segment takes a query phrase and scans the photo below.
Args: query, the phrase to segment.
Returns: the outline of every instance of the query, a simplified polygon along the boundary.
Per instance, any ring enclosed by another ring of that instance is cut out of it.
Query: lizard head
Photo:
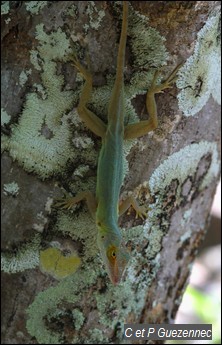
[[[121,235],[116,235],[116,233],[108,232],[102,232],[98,232],[97,240],[98,246],[100,250],[101,255],[110,279],[113,284],[116,285],[120,282],[123,273],[128,262],[130,258],[129,254],[126,250],[121,242]]]

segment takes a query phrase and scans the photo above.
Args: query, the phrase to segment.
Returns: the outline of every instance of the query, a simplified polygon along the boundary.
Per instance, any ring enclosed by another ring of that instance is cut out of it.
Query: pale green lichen
[[[66,60],[65,56],[71,53],[69,40],[68,39],[60,27],[57,31],[54,31],[49,34],[47,34],[44,30],[44,25],[39,23],[36,27],[36,38],[39,42],[39,46],[37,48],[41,58],[42,58],[46,61],[44,62],[51,62],[51,60],[60,60],[64,61]],[[51,78],[55,75],[54,74],[50,74]],[[61,80],[63,80],[63,77],[60,77]]]
[[[180,238],[180,241],[183,242],[184,242],[190,238],[191,238],[192,234],[191,230],[190,229],[184,233]]]
[[[166,189],[170,185],[172,181],[178,181],[178,185],[176,191],[174,191],[174,195],[175,199],[174,203],[178,205],[183,201],[182,192],[182,187],[187,178],[194,176],[198,168],[198,165],[203,157],[207,155],[211,155],[211,163],[199,186],[199,191],[206,187],[218,176],[220,165],[218,154],[217,145],[218,144],[204,141],[203,141],[197,144],[193,144],[189,145],[177,152],[173,154],[168,158],[154,171],[149,180],[149,187],[151,195],[155,196],[155,202],[150,207],[149,214],[149,218],[145,225],[147,229],[149,245],[146,251],[147,258],[152,261],[156,256],[160,250],[163,236],[166,233],[169,226],[168,212],[163,211],[163,207]],[[181,232],[186,230],[186,224],[188,224],[191,216],[191,211],[187,209],[181,224]],[[161,214],[161,225],[159,224],[158,219]],[[188,236],[188,232],[187,234],[183,236]]]
[[[162,240],[164,235],[168,230],[170,226],[169,213],[163,210],[164,200],[167,187],[176,179],[179,181],[175,196],[176,198],[175,203],[179,205],[181,201],[181,197],[182,185],[189,176],[194,177],[202,158],[211,155],[211,163],[199,186],[200,191],[211,183],[218,175],[220,165],[218,156],[217,145],[214,143],[204,141],[197,144],[189,145],[177,152],[173,154],[156,169],[149,180],[149,186],[151,195],[155,196],[155,202],[149,206],[149,216],[144,225],[129,229],[124,234],[125,242],[130,241],[134,246],[133,257],[126,271],[126,282],[131,282],[132,286],[136,282],[140,294],[134,297],[137,299],[137,308],[142,307],[145,300],[145,292],[158,270],[160,263],[160,252],[162,245]],[[192,215],[192,209],[187,209],[184,214],[181,225],[181,232],[185,231],[181,237],[181,241],[185,241],[189,237],[191,233],[188,226]],[[149,273],[149,278],[147,281],[147,271],[142,269],[138,276],[138,269],[145,266],[149,262],[152,274]],[[137,252],[136,248],[144,241],[150,245],[142,252]],[[161,224],[158,222],[161,214]]]
[[[46,224],[47,224],[48,220],[48,218],[44,216],[42,212],[39,212],[37,215],[37,220],[38,222],[33,224],[32,228],[37,231],[39,232],[43,232],[44,229]]]
[[[54,201],[53,198],[48,197],[46,202],[45,205],[45,211],[49,214],[51,214],[52,210],[52,206]]]
[[[10,10],[9,1],[2,1],[1,6],[1,15],[3,15],[8,14]]]
[[[96,229],[95,222],[91,218],[88,212],[82,212],[79,214],[65,214],[61,212],[58,216],[56,225],[56,229],[63,234],[68,235],[75,241],[81,241],[84,245],[83,261],[90,260],[97,255],[98,251],[96,240]],[[82,230],[85,229],[85,231]]]
[[[102,21],[105,16],[105,11],[103,10],[99,10],[95,4],[95,2],[93,1],[88,1],[87,3],[87,7],[85,12],[89,17],[89,24],[85,24],[84,27],[85,31],[87,32],[90,27],[94,29],[94,30],[98,30],[100,28],[101,24]]]
[[[177,152],[172,155],[161,164],[154,172],[151,177],[149,181],[149,185],[151,193],[155,194],[156,192],[163,193],[167,185],[168,186],[173,179],[177,179],[179,181],[179,185],[176,197],[179,197],[181,193],[182,184],[188,176],[192,176],[194,174],[201,159],[203,157],[208,154],[211,154],[211,164],[203,180],[200,185],[199,190],[201,190],[210,184],[213,179],[217,177],[220,168],[217,148],[217,144],[213,142],[202,141],[202,142],[189,145]]]
[[[74,135],[74,139],[73,137],[72,142],[77,149],[84,149],[88,148],[93,147],[94,143],[93,140],[85,135],[86,136],[82,135],[79,135],[77,131],[76,131]]]
[[[8,149],[11,156],[24,166],[25,170],[36,173],[42,178],[46,178],[56,174],[62,174],[66,168],[68,162],[80,156],[88,162],[96,160],[97,154],[93,147],[94,143],[86,134],[80,135],[75,129],[79,129],[79,120],[75,110],[71,112],[69,112],[77,101],[79,92],[67,91],[62,90],[64,82],[63,76],[57,74],[57,60],[66,61],[67,56],[70,52],[69,41],[60,28],[56,31],[49,34],[45,33],[43,25],[39,24],[36,28],[36,38],[39,42],[37,50],[31,52],[31,61],[37,69],[42,71],[41,76],[44,88],[36,84],[39,95],[35,93],[29,93],[23,111],[19,120],[18,124],[12,126],[11,135],[10,139],[5,142],[4,148]]]
[[[84,342],[87,344],[91,344],[93,342],[95,344],[109,344],[110,342],[109,338],[105,335],[105,331],[103,331],[97,328],[96,328],[89,330],[90,335],[89,339]]]
[[[41,75],[47,98],[43,99],[39,97],[36,93],[29,93],[23,111],[19,120],[18,124],[11,127],[11,136],[8,147],[9,152],[11,156],[24,166],[27,171],[35,171],[40,177],[45,178],[57,173],[61,173],[69,160],[73,158],[75,153],[71,140],[72,135],[68,121],[68,115],[64,115],[73,105],[76,99],[73,91],[60,91],[64,82],[64,77],[56,75],[56,62],[51,60],[64,59],[64,55],[69,52],[69,41],[60,29],[47,36],[43,29],[43,25],[39,24],[36,28],[37,32],[36,38],[40,41],[37,50],[40,57],[43,71]]]
[[[160,35],[157,30],[148,26],[148,18],[138,12],[133,10],[130,5],[129,22],[129,27],[128,31],[131,38],[131,45],[133,56],[133,63],[135,70],[130,81],[130,85],[127,90],[133,99],[139,93],[143,94],[146,93],[151,83],[153,76],[155,70],[165,64],[168,57],[168,54],[164,45],[165,38]]]
[[[16,196],[19,194],[19,189],[20,189],[17,183],[15,182],[10,182],[12,183],[4,184],[3,189],[3,194],[7,195]]]
[[[76,18],[78,11],[78,9],[76,5],[74,4],[72,4],[72,5],[68,7],[65,11],[65,15],[66,14],[75,18]]]
[[[19,80],[19,84],[22,86],[24,86],[28,79],[28,76],[31,75],[32,71],[30,68],[29,70],[23,71],[20,73]]]
[[[73,318],[74,322],[74,326],[76,330],[80,330],[83,325],[84,321],[85,321],[85,317],[82,312],[78,309],[77,308],[73,310],[72,313]]]
[[[182,228],[181,232],[183,232],[183,234],[180,238],[181,243],[182,242],[185,242],[187,240],[192,236],[192,232],[189,224],[192,216],[193,209],[191,208],[185,211],[181,220],[181,228]]]
[[[33,87],[35,87],[37,91],[40,95],[40,96],[42,99],[46,99],[47,97],[47,93],[43,86],[40,84],[35,83],[34,82]]]
[[[9,123],[11,119],[11,117],[2,107],[1,110],[1,126],[3,126]]]
[[[6,20],[5,18],[5,23],[8,25],[11,20],[11,18],[7,18]]]
[[[193,210],[192,209],[191,207],[190,209],[186,210],[183,215],[183,217],[181,221],[181,224],[184,226],[186,226],[187,222],[189,222],[190,217],[191,218]]]
[[[32,241],[25,244],[20,247],[16,253],[2,253],[1,258],[1,267],[2,271],[9,273],[15,273],[34,268],[39,265],[39,251],[41,240],[40,234],[36,234]]]
[[[7,151],[7,149],[9,145],[9,140],[8,136],[7,136],[3,134],[2,133],[1,140],[1,152],[4,152],[6,149]]]
[[[183,90],[178,94],[179,108],[183,111],[184,115],[189,116],[193,115],[200,111],[207,102],[211,94],[215,100],[220,103],[221,92],[220,90],[221,80],[220,82],[221,74],[221,51],[219,34],[220,36],[220,12],[218,14],[209,18],[202,29],[198,33],[193,55],[189,57],[178,73],[179,77],[177,81],[177,87]]]
[[[32,14],[36,14],[36,15],[40,13],[38,12],[47,5],[47,1],[29,1],[25,3],[26,9],[26,10]]]
[[[173,154],[161,164],[157,168],[153,173],[149,181],[149,187],[151,195],[155,197],[155,201],[149,207],[149,215],[144,225],[129,229],[124,234],[125,241],[130,241],[134,246],[133,257],[126,272],[126,282],[131,282],[132,286],[136,282],[140,294],[134,297],[137,299],[137,306],[142,308],[145,300],[145,292],[158,270],[160,263],[160,253],[162,245],[162,239],[169,229],[170,225],[169,213],[163,209],[166,191],[173,181],[178,180],[178,186],[175,195],[175,204],[179,205],[183,201],[181,195],[182,187],[187,178],[195,175],[198,169],[198,165],[204,157],[211,155],[211,163],[199,184],[199,191],[206,187],[218,176],[220,165],[217,147],[218,144],[204,141],[197,144],[189,145],[177,152]],[[191,233],[191,229],[189,229],[189,223],[192,216],[192,209],[188,209],[184,213],[181,225],[181,233],[184,232],[179,240],[184,241],[190,237]],[[147,270],[141,270],[138,276],[138,269],[149,263],[152,273],[149,273],[149,278],[147,281]],[[144,242],[149,244],[145,250],[139,252],[135,249]],[[161,225],[159,221],[161,215]]]
[[[36,70],[41,71],[41,67],[38,55],[39,55],[38,50],[31,50],[30,53],[30,61],[33,65]]]
[[[59,282],[57,286],[48,289],[38,294],[34,301],[29,307],[27,311],[29,317],[27,321],[27,328],[30,334],[31,334],[37,338],[39,343],[48,344],[59,344],[62,342],[63,334],[50,331],[45,325],[45,318],[46,316],[49,322],[52,316],[59,318],[61,314],[61,305],[59,308],[58,304],[62,301],[66,301],[66,303],[75,303],[80,300],[82,295],[83,291],[91,286],[95,281],[96,277],[93,273],[92,266],[85,269],[84,271],[80,269],[79,274],[70,276]],[[82,318],[80,315],[81,320],[77,322],[77,328],[81,322]],[[73,322],[77,316],[75,313]]]
[[[82,165],[78,166],[78,168],[74,171],[73,175],[75,176],[84,177],[85,175],[89,170],[89,166],[87,165]]]

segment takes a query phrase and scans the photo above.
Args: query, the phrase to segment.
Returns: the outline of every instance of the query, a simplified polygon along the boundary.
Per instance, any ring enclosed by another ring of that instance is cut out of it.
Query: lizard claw
[[[177,73],[183,64],[183,62],[174,68],[174,69],[171,73],[167,78],[167,79],[162,82],[159,84],[157,84],[157,79],[160,74],[160,69],[156,70],[151,84],[150,91],[154,93],[162,93],[164,89],[172,88],[172,84],[177,80]]]
[[[144,220],[145,219],[147,218],[147,213],[145,209],[145,208],[146,207],[140,206],[136,209],[135,208],[136,214],[136,219],[138,219],[138,217],[139,217]]]
[[[87,65],[88,67],[86,68],[82,65],[77,56],[75,52],[72,54],[70,54],[68,55],[68,59],[72,61],[73,65],[82,75],[86,80],[90,80],[92,77],[89,69],[90,63],[90,59],[88,53],[87,56]]]
[[[54,207],[57,208],[66,209],[68,210],[72,208],[75,203],[74,201],[73,203],[73,197],[67,197],[67,195],[65,195],[61,198],[59,198],[55,199]]]

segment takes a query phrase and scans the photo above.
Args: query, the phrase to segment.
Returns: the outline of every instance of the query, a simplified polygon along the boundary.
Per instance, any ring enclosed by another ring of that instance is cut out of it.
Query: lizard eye
[[[114,246],[112,246],[112,247],[108,249],[107,254],[108,259],[112,261],[113,262],[116,260],[117,256],[117,248]]]
[[[116,252],[114,250],[111,255],[112,255],[113,258],[116,258]]]

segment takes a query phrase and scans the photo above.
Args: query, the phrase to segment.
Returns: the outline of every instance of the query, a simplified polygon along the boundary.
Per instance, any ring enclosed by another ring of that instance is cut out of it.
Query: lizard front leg
[[[155,93],[161,93],[164,89],[171,88],[173,83],[175,82],[177,78],[176,75],[178,71],[182,64],[179,64],[173,71],[165,81],[160,84],[156,84],[160,71],[158,70],[155,72],[153,80],[149,89],[147,93],[146,100],[146,107],[149,114],[149,119],[147,120],[141,121],[137,123],[130,124],[125,127],[124,139],[133,139],[144,135],[153,130],[157,128],[158,124],[157,113],[157,109],[155,99]]]
[[[70,209],[77,203],[83,200],[86,200],[87,206],[89,210],[92,217],[93,218],[95,218],[95,215],[97,207],[97,202],[95,196],[89,191],[85,191],[81,192],[74,197],[66,198],[58,200],[57,201],[55,204],[55,207],[59,207],[63,209]]]

